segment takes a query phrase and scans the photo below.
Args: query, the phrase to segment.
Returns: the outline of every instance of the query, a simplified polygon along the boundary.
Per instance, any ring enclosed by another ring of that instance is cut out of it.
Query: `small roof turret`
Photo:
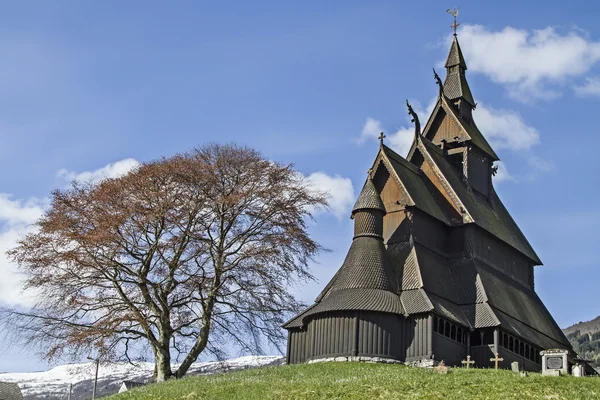
[[[370,176],[366,181],[356,202],[352,210],[352,215],[359,210],[370,209],[380,210],[385,213],[385,208],[379,194],[372,181]]]
[[[456,34],[454,37],[448,57],[445,66],[447,70],[447,74],[444,84],[444,94],[448,99],[453,100],[463,99],[472,107],[476,105],[465,76],[465,72],[467,68]]]

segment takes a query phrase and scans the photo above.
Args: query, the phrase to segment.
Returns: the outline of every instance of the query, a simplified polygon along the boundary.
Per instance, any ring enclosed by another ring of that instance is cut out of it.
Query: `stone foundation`
[[[344,357],[333,357],[314,359],[308,361],[309,364],[313,363],[330,362],[363,362],[376,363],[399,364],[404,364],[403,362],[394,359],[381,357],[354,356],[346,356]]]
[[[313,363],[330,362],[360,362],[377,363],[398,364],[402,364],[413,367],[424,368],[432,368],[438,365],[440,362],[432,359],[422,359],[409,361],[405,362],[394,359],[381,357],[353,356],[344,356],[342,357],[332,357],[313,359],[308,361],[309,364]]]

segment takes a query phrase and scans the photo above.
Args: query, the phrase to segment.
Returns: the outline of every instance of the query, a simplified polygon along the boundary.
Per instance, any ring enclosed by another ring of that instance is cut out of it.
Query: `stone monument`
[[[572,375],[576,377],[581,377],[585,376],[585,370],[584,366],[583,366],[578,363],[576,363],[572,368]]]
[[[542,375],[553,376],[568,375],[568,363],[567,358],[568,354],[568,350],[560,349],[550,349],[539,352],[542,357]]]

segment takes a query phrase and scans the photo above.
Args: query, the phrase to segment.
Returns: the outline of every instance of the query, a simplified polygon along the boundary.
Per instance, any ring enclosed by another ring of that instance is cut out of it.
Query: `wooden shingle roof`
[[[17,383],[5,382],[0,382],[0,399],[5,400],[23,400],[23,396],[19,387]]]
[[[420,149],[428,154],[442,173],[447,182],[461,201],[474,223],[522,253],[538,265],[543,264],[538,256],[504,206],[492,186],[489,199],[470,189],[459,174],[458,170],[444,156],[440,148],[427,139],[422,137]]]

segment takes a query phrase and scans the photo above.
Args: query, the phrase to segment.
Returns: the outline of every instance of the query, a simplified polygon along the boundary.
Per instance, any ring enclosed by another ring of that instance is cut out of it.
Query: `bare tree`
[[[291,166],[268,161],[253,149],[212,144],[188,153],[145,164],[124,176],[95,183],[74,183],[70,189],[54,191],[50,208],[37,224],[39,229],[22,240],[8,253],[26,276],[25,290],[35,291],[38,304],[29,310],[4,309],[2,321],[28,343],[40,347],[47,359],[63,356],[79,357],[93,352],[106,359],[131,360],[144,344],[153,352],[157,381],[184,376],[189,367],[203,351],[218,352],[224,343],[234,343],[247,351],[260,352],[266,341],[276,345],[284,338],[280,326],[291,312],[296,312],[301,305],[289,291],[290,284],[298,280],[313,279],[306,266],[322,248],[308,235],[306,223],[314,208],[326,206],[325,196],[311,189],[304,177]],[[171,363],[182,361],[174,372]]]

